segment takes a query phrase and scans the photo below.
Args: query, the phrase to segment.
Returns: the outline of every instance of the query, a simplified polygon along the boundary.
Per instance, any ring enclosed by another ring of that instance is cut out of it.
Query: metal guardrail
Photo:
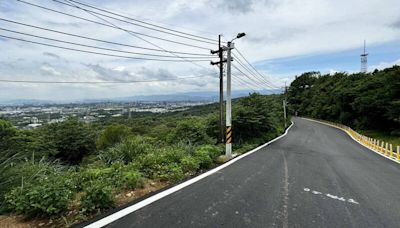
[[[332,122],[323,120],[317,120],[317,121],[325,123],[329,125],[331,125],[341,129],[345,131],[349,134],[356,140],[365,146],[376,152],[380,153],[380,154],[393,160],[395,160],[400,161],[400,147],[399,145],[395,146],[396,148],[391,144],[387,142],[381,141],[361,134],[355,131],[351,128],[345,125]],[[396,149],[396,151],[393,150]]]

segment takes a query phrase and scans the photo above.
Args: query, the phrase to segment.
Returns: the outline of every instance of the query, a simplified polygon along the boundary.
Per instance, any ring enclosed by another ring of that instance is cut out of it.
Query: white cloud
[[[400,67],[400,59],[398,59],[398,60],[390,62],[380,62],[379,64],[370,66],[368,67],[369,69],[367,70],[371,72],[374,71],[376,69],[380,70],[391,67],[395,65],[399,65]]]

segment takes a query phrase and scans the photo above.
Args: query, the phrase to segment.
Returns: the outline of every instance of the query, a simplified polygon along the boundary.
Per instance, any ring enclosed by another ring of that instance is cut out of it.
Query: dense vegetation
[[[73,118],[61,123],[49,124],[33,130],[19,130],[6,120],[0,118],[0,200],[2,213],[20,214],[30,217],[34,216],[45,217],[68,217],[67,212],[76,209],[82,217],[115,206],[115,196],[121,192],[141,187],[150,180],[171,183],[178,181],[214,166],[224,150],[224,146],[216,143],[218,131],[218,104],[212,104],[191,108],[185,111],[164,114],[138,113],[130,119],[122,118],[87,124]],[[282,95],[263,96],[256,93],[234,101],[233,128],[234,152],[241,153],[283,133],[283,126],[281,102]]]
[[[361,73],[350,74],[344,73],[336,73],[332,75],[322,75],[317,72],[313,72],[305,73],[298,77],[292,82],[288,91],[288,98],[292,112],[296,112],[300,115],[337,122],[350,126],[359,130],[370,130],[382,132],[396,137],[400,137],[400,65],[382,70],[376,70],[372,73],[365,74]]]

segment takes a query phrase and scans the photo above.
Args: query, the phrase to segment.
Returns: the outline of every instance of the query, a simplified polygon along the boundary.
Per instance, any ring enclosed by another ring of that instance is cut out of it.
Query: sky
[[[275,88],[291,82],[295,76],[308,71],[319,71],[323,73],[346,72],[352,73],[360,71],[360,57],[365,39],[367,43],[368,61],[368,70],[381,69],[400,63],[400,5],[397,0],[309,0],[305,1],[293,0],[143,0],[117,0],[111,1],[89,0],[76,0],[153,24],[215,40],[222,34],[224,41],[230,40],[240,32],[245,32],[246,36],[235,41],[235,47]],[[219,87],[218,80],[217,67],[210,65],[208,57],[202,62],[195,62],[186,61],[169,52],[148,51],[53,33],[0,20],[0,76],[1,80],[86,82],[95,81],[148,81],[139,83],[81,84],[41,84],[0,82],[0,100],[31,99],[59,100],[109,98],[143,95],[166,94],[197,91],[217,91]],[[106,23],[111,22],[120,29],[108,27],[37,8],[16,0],[0,0],[0,18],[92,38],[134,46],[207,55],[210,49],[216,49],[217,45],[174,36],[108,18],[106,22],[84,11],[50,0],[23,0],[36,4],[95,21]],[[96,52],[127,56],[138,56],[133,54],[92,49],[88,47],[75,46],[14,33],[4,29],[53,38],[65,41],[128,52],[168,55],[167,59],[177,59],[182,62],[165,62],[124,58],[113,56],[104,56],[61,49],[13,40],[1,36],[5,36]],[[263,84],[256,85],[240,83],[244,80],[250,80],[233,69],[233,73],[242,79],[233,78],[233,90],[266,88]],[[143,36],[133,35],[131,31],[201,47],[191,47]],[[183,77],[190,77],[183,80],[170,80]],[[233,65],[240,67],[235,59]]]

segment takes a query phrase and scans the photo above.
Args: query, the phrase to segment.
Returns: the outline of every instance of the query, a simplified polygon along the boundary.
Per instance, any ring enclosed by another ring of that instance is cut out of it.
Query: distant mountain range
[[[0,100],[0,105],[36,105],[55,104],[78,103],[91,103],[114,102],[124,102],[141,101],[145,102],[168,101],[172,102],[181,101],[217,101],[219,98],[219,91],[207,91],[205,92],[193,92],[181,93],[158,95],[152,95],[134,96],[114,98],[95,99],[69,100],[49,100],[27,99]],[[253,91],[247,90],[242,90],[240,91],[232,91],[232,98],[236,98],[246,96]],[[270,90],[256,91],[262,94],[275,94],[280,93],[283,91],[278,89],[276,90]]]

